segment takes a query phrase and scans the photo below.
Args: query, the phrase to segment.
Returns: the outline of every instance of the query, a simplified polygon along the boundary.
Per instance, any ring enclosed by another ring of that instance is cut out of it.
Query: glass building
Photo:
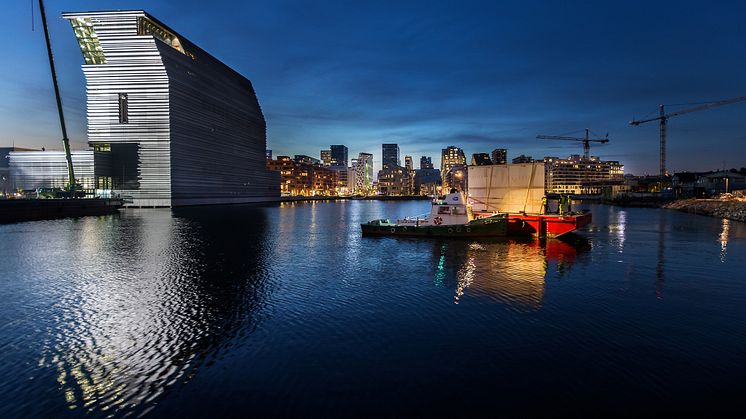
[[[392,168],[401,166],[400,157],[400,150],[398,144],[382,144],[382,165],[384,169],[388,168]]]
[[[266,169],[266,123],[250,81],[142,10],[69,13],[63,15],[71,24],[84,58],[82,69],[86,79],[88,140],[94,150],[96,189],[110,189],[132,199],[132,206],[170,206],[271,201],[279,197],[279,175]]]
[[[348,162],[348,148],[343,145],[330,145],[331,162],[330,162],[332,166],[341,166],[347,168]]]

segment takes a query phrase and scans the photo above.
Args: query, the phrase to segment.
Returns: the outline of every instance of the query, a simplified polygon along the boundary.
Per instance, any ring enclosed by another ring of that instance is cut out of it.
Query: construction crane
[[[585,135],[583,138],[563,136],[549,135],[537,135],[537,139],[563,140],[578,141],[582,141],[584,150],[584,157],[587,161],[589,159],[590,149],[590,142],[609,143],[608,132],[605,137],[600,139],[589,139],[589,129],[585,128]]]
[[[667,120],[672,117],[722,106],[743,101],[746,101],[746,96],[742,96],[733,98],[700,104],[699,106],[665,114],[665,105],[660,105],[659,110],[659,116],[652,118],[640,120],[634,120],[630,121],[630,125],[637,126],[644,123],[655,121],[660,121],[660,177],[663,178],[668,175],[666,168],[666,138]]]

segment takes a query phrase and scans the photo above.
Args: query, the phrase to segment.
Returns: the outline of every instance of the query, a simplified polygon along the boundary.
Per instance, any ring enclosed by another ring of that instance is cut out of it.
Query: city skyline
[[[268,146],[277,155],[316,155],[331,144],[346,144],[351,156],[364,152],[374,153],[374,173],[381,169],[377,151],[382,143],[398,143],[402,155],[431,156],[438,168],[441,149],[454,144],[468,155],[506,147],[511,158],[520,155],[565,157],[583,152],[576,144],[557,144],[535,139],[536,134],[566,134],[588,128],[597,133],[610,133],[611,143],[591,148],[591,154],[623,163],[628,174],[658,173],[658,129],[656,124],[628,127],[629,120],[655,114],[658,104],[689,104],[743,95],[746,79],[740,70],[746,58],[738,17],[746,6],[737,2],[703,6],[693,3],[622,5],[547,4],[529,9],[517,3],[496,5],[474,2],[457,6],[439,2],[425,9],[419,3],[323,3],[311,10],[290,2],[243,5],[217,1],[209,11],[186,0],[180,8],[142,1],[49,1],[46,7],[73,148],[85,148],[85,94],[80,54],[69,25],[60,16],[61,11],[143,9],[167,19],[175,30],[186,32],[221,60],[254,82],[268,124]],[[15,57],[1,70],[0,145],[55,149],[62,147],[38,15],[33,33],[28,4],[10,3],[2,30],[7,55]],[[668,125],[668,170],[700,171],[745,166],[746,140],[740,120],[746,104],[736,104],[719,109],[673,118]]]

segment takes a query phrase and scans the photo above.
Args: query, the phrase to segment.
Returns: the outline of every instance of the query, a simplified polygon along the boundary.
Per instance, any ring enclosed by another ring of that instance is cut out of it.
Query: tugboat
[[[471,209],[466,203],[464,196],[459,192],[453,190],[442,200],[437,199],[433,200],[430,214],[423,217],[411,217],[398,220],[394,224],[388,219],[373,220],[361,225],[363,235],[430,237],[498,237],[507,235],[508,218],[506,213],[499,213],[477,219],[473,215]]]

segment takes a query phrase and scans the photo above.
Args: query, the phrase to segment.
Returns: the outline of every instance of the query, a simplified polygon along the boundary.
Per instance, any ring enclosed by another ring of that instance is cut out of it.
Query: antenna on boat
[[[75,196],[76,183],[70,149],[69,141],[66,130],[62,104],[55,67],[53,57],[43,0],[39,0],[39,5],[45,37],[46,45],[55,94],[58,111],[62,133],[62,140],[67,163],[69,180],[68,188],[71,198]],[[32,29],[33,27],[33,14],[32,16]]]

